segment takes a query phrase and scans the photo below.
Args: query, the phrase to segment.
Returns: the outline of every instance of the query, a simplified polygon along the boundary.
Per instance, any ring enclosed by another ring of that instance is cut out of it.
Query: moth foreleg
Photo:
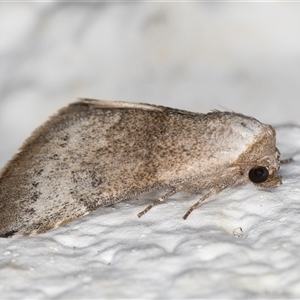
[[[289,159],[280,160],[280,164],[286,164],[292,162],[294,162],[294,159],[292,158],[287,158]]]
[[[204,203],[204,200],[208,198],[212,195],[214,194],[218,194],[222,189],[214,189],[216,188],[212,189],[206,194],[201,198],[193,205],[190,208],[183,217],[184,220],[188,219],[187,218],[193,210],[197,208],[203,201]]]
[[[154,201],[149,205],[142,211],[138,214],[138,216],[139,218],[143,216],[145,214],[152,208],[160,203],[164,201],[173,195],[177,193],[179,189],[176,187],[174,188],[158,199]]]

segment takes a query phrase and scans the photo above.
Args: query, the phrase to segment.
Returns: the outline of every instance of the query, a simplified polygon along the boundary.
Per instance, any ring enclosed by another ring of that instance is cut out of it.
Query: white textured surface
[[[1,3],[0,8],[0,167],[13,154],[26,136],[58,108],[78,97],[89,97],[154,103],[203,112],[221,106],[254,116],[270,124],[299,123],[299,58],[300,4],[252,3],[219,4],[198,3],[56,4],[50,3],[28,4]],[[258,298],[300,298],[299,222],[300,218],[300,127],[287,125],[278,127],[278,146],[284,158],[293,156],[296,161],[282,166],[283,186],[270,191],[258,189],[251,185],[227,190],[207,201],[185,221],[180,218],[198,197],[191,199],[182,194],[155,208],[139,220],[135,215],[159,194],[152,193],[101,210],[59,229],[37,237],[0,240],[0,298],[66,298]]]

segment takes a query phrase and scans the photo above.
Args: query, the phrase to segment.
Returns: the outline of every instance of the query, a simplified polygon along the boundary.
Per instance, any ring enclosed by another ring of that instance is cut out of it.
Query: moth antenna
[[[152,208],[160,203],[164,201],[173,195],[177,193],[179,189],[176,187],[174,188],[158,199],[154,201],[149,205],[142,211],[138,214],[139,219],[140,218],[145,214]]]

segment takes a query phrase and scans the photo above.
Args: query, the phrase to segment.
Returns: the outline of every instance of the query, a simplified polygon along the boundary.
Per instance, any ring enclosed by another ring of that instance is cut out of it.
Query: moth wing
[[[189,111],[162,106],[158,105],[142,103],[138,103],[122,101],[112,101],[100,100],[84,98],[79,98],[79,101],[75,102],[64,108],[70,111],[72,107],[85,105],[93,109],[134,109],[147,111],[168,112],[174,114],[184,115],[192,117],[198,116],[202,116],[205,114],[191,112]]]
[[[94,106],[94,108],[105,109],[134,109],[149,110],[158,111],[162,111],[165,109],[161,106],[158,106],[150,104],[138,103],[122,101],[112,101],[100,100],[84,98],[79,98],[79,101],[72,104],[74,105],[82,103]]]

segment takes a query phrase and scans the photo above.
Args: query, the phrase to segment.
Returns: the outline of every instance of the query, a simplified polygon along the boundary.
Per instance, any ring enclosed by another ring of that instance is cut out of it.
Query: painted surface
[[[0,11],[0,163],[1,167],[13,155],[26,137],[60,107],[80,97],[153,103],[195,111],[204,112],[222,107],[249,115],[271,125],[299,123],[300,66],[299,53],[300,7],[298,3],[217,3],[212,5],[196,3],[57,4],[53,3],[21,4],[2,3]],[[180,194],[149,212],[141,220],[136,216],[157,194],[150,194],[100,210],[67,226],[37,237],[0,240],[0,296],[5,299],[20,298],[48,299],[53,298],[222,298],[296,298],[300,296],[299,218],[300,214],[300,127],[286,125],[277,127],[278,145],[284,159],[293,155],[295,162],[281,167],[280,173],[283,177],[283,186],[271,191],[248,186],[229,189],[207,201],[184,221],[181,216],[197,199]]]

